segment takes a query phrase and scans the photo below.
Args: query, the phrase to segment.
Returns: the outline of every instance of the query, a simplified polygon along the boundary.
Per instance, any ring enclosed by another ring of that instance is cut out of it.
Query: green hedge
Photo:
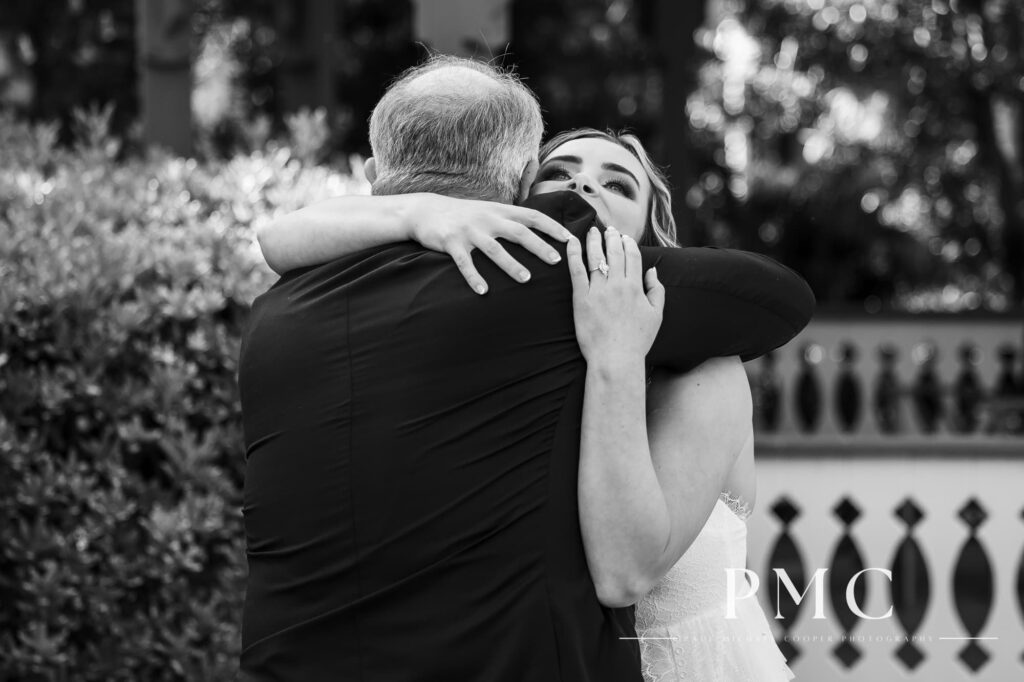
[[[284,145],[222,161],[199,162],[153,153],[144,158],[119,159],[120,143],[106,134],[109,112],[78,116],[78,143],[73,149],[58,147],[55,125],[29,125],[0,116],[0,440],[0,680],[232,680],[240,644],[239,627],[246,569],[240,495],[244,464],[235,376],[239,341],[250,301],[275,279],[260,258],[252,227],[275,212],[361,188],[361,182],[326,168],[302,165]]]

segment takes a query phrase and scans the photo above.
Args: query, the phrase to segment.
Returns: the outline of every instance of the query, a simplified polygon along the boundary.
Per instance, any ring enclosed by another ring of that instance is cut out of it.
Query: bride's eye
[[[564,168],[557,166],[553,166],[544,170],[541,174],[541,181],[562,180],[566,180],[570,179],[570,175]]]
[[[618,181],[611,181],[605,184],[606,187],[619,193],[628,198],[633,198],[633,194],[631,188],[625,183]]]

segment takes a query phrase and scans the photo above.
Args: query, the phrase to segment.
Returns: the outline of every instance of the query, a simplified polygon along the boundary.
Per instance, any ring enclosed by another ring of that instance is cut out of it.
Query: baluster
[[[1016,379],[1014,375],[1014,369],[1016,354],[1016,349],[1012,346],[1007,344],[999,347],[998,351],[998,355],[1001,366],[996,388],[994,393],[1000,397],[1005,397],[1015,395],[1018,388]]]
[[[875,387],[874,396],[874,404],[875,416],[880,432],[884,434],[894,434],[899,432],[901,428],[899,416],[899,404],[900,392],[899,383],[895,370],[895,365],[898,355],[898,349],[891,344],[885,344],[879,350],[879,357],[882,364],[882,369]]]
[[[1015,363],[1017,352],[1013,346],[1007,344],[999,347],[998,354],[1001,367],[994,394],[988,431],[999,433],[1024,433],[1024,416],[1020,407],[1014,405],[1012,401],[1024,391],[1024,386],[1019,385],[1014,375]]]
[[[891,600],[896,617],[903,628],[908,640],[894,651],[896,656],[910,671],[914,669],[924,660],[924,655],[911,639],[922,622],[926,611],[930,595],[930,580],[927,565],[920,547],[912,535],[914,527],[925,515],[911,499],[907,498],[895,511],[895,515],[906,525],[906,533],[895,554],[892,564]]]
[[[920,367],[912,392],[913,402],[921,431],[927,434],[934,434],[937,430],[943,413],[941,388],[937,374],[935,370],[938,354],[937,348],[933,342],[927,342],[916,345],[912,352],[913,359]]]
[[[776,359],[774,353],[769,352],[761,358],[761,370],[753,383],[753,391],[754,413],[758,430],[768,433],[773,433],[778,430],[781,401],[781,388],[778,376],[776,372]]]
[[[848,637],[859,622],[859,618],[850,608],[846,600],[846,588],[855,575],[865,568],[861,554],[850,533],[852,525],[859,517],[861,513],[857,507],[847,496],[832,511],[844,525],[843,534],[834,552],[829,573],[829,593],[833,609],[843,629],[844,636]],[[846,668],[850,668],[861,658],[862,653],[858,647],[844,637],[843,641],[833,649],[833,653]],[[857,604],[864,604],[868,586],[864,579],[859,579],[854,587],[854,598]]]
[[[796,393],[796,411],[797,421],[802,431],[807,432],[817,431],[821,414],[821,392],[820,383],[816,370],[816,365],[820,363],[824,356],[824,350],[820,344],[810,343],[803,346],[800,359],[801,367],[797,382]]]
[[[1022,621],[1024,621],[1024,553],[1022,553],[1017,575],[1016,594],[1018,607],[1021,613]],[[1024,651],[1022,651],[1021,659],[1024,663]],[[1022,510],[1021,516],[1024,520],[1024,510]]]
[[[959,516],[970,529],[969,537],[962,547],[955,566],[953,585],[956,611],[969,637],[977,637],[983,628],[991,610],[993,602],[994,582],[992,568],[985,551],[976,535],[976,530],[987,519],[987,514],[978,502],[973,498],[959,510]],[[971,641],[959,652],[959,657],[973,672],[977,672],[988,660],[991,655],[976,641]]]
[[[980,359],[980,355],[976,346],[970,343],[964,343],[959,350],[961,369],[954,387],[954,405],[953,426],[956,431],[963,433],[973,433],[979,424],[979,408],[983,397],[983,393],[976,369]]]
[[[788,497],[782,496],[771,508],[771,512],[782,524],[782,530],[771,551],[768,556],[768,565],[765,574],[775,576],[774,569],[784,570],[800,593],[806,590],[806,580],[803,559],[795,542],[790,534],[790,524],[801,514],[799,509]],[[777,640],[778,646],[791,665],[800,654],[799,648],[786,637],[794,625],[803,602],[794,602],[787,592],[784,601],[778,587],[777,577],[769,582],[770,603],[776,605],[777,613],[782,616],[780,621],[783,631],[782,636]]]
[[[835,405],[840,431],[848,433],[855,430],[860,421],[862,404],[862,394],[861,385],[853,366],[857,356],[856,348],[850,342],[843,342],[840,348],[840,370],[837,381],[835,396]]]

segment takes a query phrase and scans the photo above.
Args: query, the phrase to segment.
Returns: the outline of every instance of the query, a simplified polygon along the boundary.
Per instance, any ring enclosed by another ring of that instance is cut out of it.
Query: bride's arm
[[[497,240],[501,238],[518,244],[550,263],[558,262],[559,256],[533,229],[565,242],[570,234],[556,221],[536,210],[492,202],[453,198],[429,193],[379,196],[348,196],[330,199],[277,218],[256,230],[260,247],[269,266],[279,274],[296,268],[318,264],[371,247],[409,240],[417,241],[424,247],[450,254],[467,281],[479,294],[487,291],[486,283],[474,267],[471,255],[472,249],[479,249],[513,278],[524,282],[530,277],[527,269],[509,255]]]
[[[580,244],[573,239],[567,251],[573,290],[574,325],[587,368],[582,422],[578,490],[581,530],[588,564],[600,601],[611,607],[635,603],[672,567],[701,530],[741,449],[747,444],[751,430],[751,398],[746,376],[738,357],[711,359],[686,374],[662,374],[651,388],[650,410],[646,409],[645,357],[660,326],[665,293],[652,268],[641,283],[642,261],[636,242],[608,228],[603,240],[593,228],[586,238],[589,264],[607,260],[606,276],[589,272],[582,261]]]
[[[676,563],[702,529],[741,450],[752,447],[750,388],[738,357],[712,359],[686,374],[661,372],[652,383],[645,418],[642,361],[631,367],[588,367],[581,442],[579,494],[582,533],[588,562],[600,601],[609,606],[625,606],[637,602]]]
[[[416,194],[390,196],[384,199],[365,196],[346,196],[329,199],[291,212],[257,228],[257,236],[264,258],[271,269],[280,274],[296,268],[318,264],[371,247],[412,239],[412,215],[421,196]]]

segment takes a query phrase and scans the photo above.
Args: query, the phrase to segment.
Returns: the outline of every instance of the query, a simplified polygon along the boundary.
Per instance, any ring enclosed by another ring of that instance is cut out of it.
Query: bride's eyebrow
[[[578,156],[564,155],[563,156],[551,157],[545,160],[544,164],[555,162],[572,163],[578,165],[582,163],[582,159]]]

